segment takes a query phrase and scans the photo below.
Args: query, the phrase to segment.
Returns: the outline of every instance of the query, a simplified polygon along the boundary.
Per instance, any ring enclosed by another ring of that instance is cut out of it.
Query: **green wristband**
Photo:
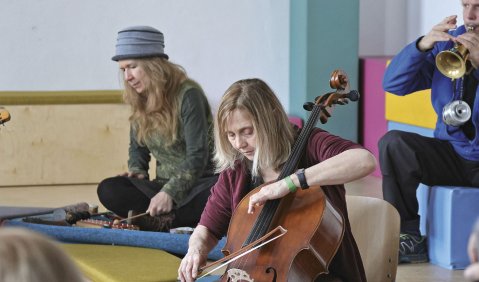
[[[293,193],[296,192],[297,188],[295,184],[293,182],[290,176],[288,176],[284,178],[285,181],[288,187],[288,188],[292,194]]]

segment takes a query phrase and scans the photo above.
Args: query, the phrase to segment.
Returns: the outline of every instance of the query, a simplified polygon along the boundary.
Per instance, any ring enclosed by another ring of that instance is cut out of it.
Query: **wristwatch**
[[[309,188],[309,186],[306,180],[306,178],[304,172],[304,168],[302,168],[298,170],[297,169],[296,174],[298,178],[300,183],[300,187],[304,190]]]

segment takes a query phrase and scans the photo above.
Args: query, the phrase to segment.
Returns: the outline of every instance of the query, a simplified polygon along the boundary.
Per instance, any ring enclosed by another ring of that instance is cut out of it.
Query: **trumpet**
[[[462,77],[465,73],[470,71],[470,62],[466,61],[468,60],[469,51],[460,43],[455,43],[453,47],[449,50],[441,51],[436,57],[436,65],[439,71],[444,75],[452,79],[456,79]],[[473,32],[476,26],[467,26],[467,32]]]

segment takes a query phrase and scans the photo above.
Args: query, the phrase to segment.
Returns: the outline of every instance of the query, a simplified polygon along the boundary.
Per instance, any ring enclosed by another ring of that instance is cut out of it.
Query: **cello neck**
[[[299,161],[302,156],[303,152],[313,128],[314,128],[323,108],[319,105],[315,105],[308,120],[302,129],[298,137],[297,138],[292,150],[291,154],[285,164],[280,174],[279,175],[277,180],[280,180],[293,173],[296,169],[298,165]]]
[[[303,150],[322,110],[321,105],[315,105],[308,120],[302,129],[294,145],[290,155],[277,179],[278,180],[282,179],[288,175],[292,174],[296,169],[303,152]],[[265,203],[263,208],[258,216],[257,220],[245,242],[242,245],[245,246],[264,236],[270,230],[270,224],[273,220],[274,215],[275,215],[281,201],[281,199],[276,199],[274,200],[270,200]]]

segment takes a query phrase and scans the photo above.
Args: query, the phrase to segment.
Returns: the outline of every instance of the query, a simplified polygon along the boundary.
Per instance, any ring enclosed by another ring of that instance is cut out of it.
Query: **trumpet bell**
[[[453,49],[440,52],[436,57],[436,65],[439,71],[444,75],[452,79],[456,79],[461,77],[465,75],[466,69],[466,60],[460,52],[453,48]]]

